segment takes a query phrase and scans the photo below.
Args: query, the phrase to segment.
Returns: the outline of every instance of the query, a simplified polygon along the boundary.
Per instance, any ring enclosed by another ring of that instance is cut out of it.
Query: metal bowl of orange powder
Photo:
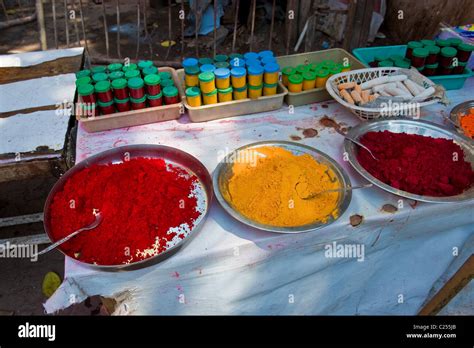
[[[141,158],[150,159],[163,159],[167,166],[172,166],[181,170],[192,178],[199,190],[200,200],[200,213],[194,224],[185,233],[183,238],[172,243],[165,250],[145,258],[128,263],[112,264],[97,264],[78,260],[58,247],[59,251],[84,266],[105,271],[114,271],[133,270],[149,266],[165,260],[176,253],[191,240],[202,227],[209,211],[213,194],[211,178],[209,173],[203,164],[190,154],[172,147],[157,145],[129,145],[108,150],[87,158],[74,166],[63,175],[51,190],[44,206],[44,230],[53,242],[60,238],[53,238],[53,226],[51,221],[53,200],[58,193],[62,191],[71,178],[85,169],[95,165],[120,164],[130,160]],[[149,194],[154,195],[152,187],[148,187]],[[106,221],[107,216],[104,216],[101,225]],[[87,243],[94,243],[93,238]],[[115,205],[121,202],[110,202]],[[68,234],[74,232],[68,230]],[[144,234],[151,231],[143,231]],[[129,198],[123,197],[124,201]]]
[[[272,185],[274,177],[264,177],[263,181],[256,185],[250,184],[248,191],[255,199],[256,205],[248,208],[236,203],[232,198],[232,189],[229,184],[236,170],[240,170],[234,167],[234,163],[245,163],[245,161],[252,161],[253,153],[262,154],[262,148],[280,148],[289,152],[293,156],[308,156],[320,165],[324,165],[330,173],[326,173],[331,182],[337,183],[339,188],[350,187],[351,183],[349,177],[338,163],[326,154],[309,146],[287,141],[264,141],[254,143],[238,148],[227,155],[218,165],[213,173],[213,185],[216,198],[229,215],[246,225],[265,231],[280,233],[299,233],[313,231],[328,225],[337,220],[345,211],[350,203],[352,195],[351,190],[342,190],[334,194],[337,198],[331,197],[331,206],[327,207],[329,212],[326,216],[325,206],[319,211],[313,214],[315,218],[308,216],[309,221],[302,224],[293,225],[276,223],[277,219],[280,223],[284,215],[278,216],[282,211],[282,206],[288,203],[283,201],[283,195],[289,193],[294,201],[294,209],[299,210],[299,206],[305,207],[299,199],[296,186],[291,190],[291,184],[287,190],[276,184],[276,191],[272,193],[272,198],[281,195],[281,205],[275,208],[279,213],[271,212],[276,218],[272,220],[272,224],[263,222],[256,217],[252,217],[248,210],[262,208],[260,201],[266,193],[260,190],[267,185]],[[314,189],[318,191],[322,182],[310,182]],[[260,171],[259,166],[264,162],[258,162],[255,169]],[[318,216],[324,214],[324,219]],[[268,201],[273,202],[273,198]],[[283,157],[279,159],[284,161]],[[286,182],[294,182],[290,180]],[[263,209],[259,209],[263,213]]]
[[[459,104],[457,105],[451,110],[450,114],[450,118],[453,123],[457,125],[456,130],[461,134],[472,140],[474,139],[474,133],[471,137],[468,133],[467,135],[465,129],[462,127],[461,122],[461,117],[466,117],[466,116],[474,118],[474,116],[467,116],[473,114],[474,106],[474,100],[470,100]]]

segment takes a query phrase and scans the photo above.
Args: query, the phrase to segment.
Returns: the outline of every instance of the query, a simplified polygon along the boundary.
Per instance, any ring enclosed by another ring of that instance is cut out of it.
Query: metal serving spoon
[[[361,185],[357,186],[348,186],[337,189],[333,189],[325,190],[315,193],[312,194],[306,197],[299,197],[304,200],[309,200],[314,198],[322,194],[333,192],[344,192],[350,190],[354,190],[358,189],[369,188],[373,186],[374,185],[370,183],[370,184]]]
[[[59,240],[52,244],[48,247],[41,251],[37,253],[37,255],[41,255],[46,253],[54,249],[80,233],[86,231],[94,229],[102,222],[102,214],[99,212],[94,214],[96,218],[94,222],[93,222],[87,226],[80,229]]]
[[[358,141],[348,136],[344,133],[336,128],[333,129],[337,130],[335,131],[344,137],[346,139],[352,142],[362,148],[369,152],[369,153],[374,159],[378,161],[378,160],[374,155],[370,149]]]

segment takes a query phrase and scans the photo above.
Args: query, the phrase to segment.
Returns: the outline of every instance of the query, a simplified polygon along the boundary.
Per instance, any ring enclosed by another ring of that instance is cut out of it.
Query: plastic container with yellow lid
[[[248,95],[250,99],[256,99],[262,96],[263,90],[263,85],[255,86],[248,85]]]
[[[197,87],[190,87],[186,89],[186,99],[189,105],[193,107],[198,107],[202,105],[201,94],[201,90]]]
[[[289,76],[294,75],[292,74],[296,73],[296,69],[290,66],[289,66],[282,68],[282,81],[284,85],[284,86],[288,86],[288,80]]]
[[[269,63],[264,66],[264,83],[269,84],[273,84],[278,82],[280,68],[278,64],[274,63]]]
[[[264,96],[275,95],[277,91],[277,83],[273,84],[264,84],[263,90],[263,94]]]
[[[316,78],[317,78],[316,74],[312,71],[308,70],[310,71],[307,71],[302,74],[303,78],[303,89],[304,91],[312,89],[314,89],[316,84]]]
[[[316,88],[324,88],[328,79],[329,75],[329,73],[328,69],[323,68],[319,68],[315,73],[316,73]]]
[[[185,83],[186,87],[192,87],[199,86],[199,79],[198,77],[200,73],[200,70],[198,66],[191,66],[184,69],[185,71]]]
[[[218,89],[218,97],[219,103],[225,102],[232,101],[232,96],[233,88],[231,87],[227,87],[229,88],[222,89]]]
[[[246,68],[236,67],[232,69],[231,68],[230,74],[231,72],[231,78],[232,86],[235,88],[241,88],[245,86],[246,84]]]
[[[218,101],[217,89],[214,89],[214,90],[208,93],[204,93],[202,94],[203,98],[203,104],[205,105],[216,104]]]
[[[230,70],[226,68],[219,68],[214,71],[214,72],[216,80],[216,85],[217,89],[225,89],[230,87]]]
[[[198,75],[200,87],[202,93],[210,93],[216,89],[215,82],[215,76],[213,72],[208,71],[206,72],[201,73]]]
[[[262,66],[258,65],[252,65],[247,68],[248,80],[248,85],[251,86],[261,86],[263,82],[263,79],[264,69]]]
[[[240,88],[234,88],[233,91],[233,99],[236,100],[248,99],[247,92],[248,90],[246,85]]]
[[[298,93],[302,91],[303,87],[303,79],[302,75],[298,74],[294,74],[289,77],[289,83],[288,88],[290,92],[294,93]]]

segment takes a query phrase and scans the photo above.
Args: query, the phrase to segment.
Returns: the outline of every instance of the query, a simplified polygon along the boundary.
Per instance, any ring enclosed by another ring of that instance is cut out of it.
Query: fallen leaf
[[[60,287],[61,281],[60,277],[54,272],[48,272],[45,276],[43,280],[42,287],[43,294],[48,298],[52,296],[55,291]]]
[[[166,47],[173,46],[177,43],[174,41],[166,40],[161,42],[161,46]]]
[[[399,210],[395,206],[391,204],[386,204],[384,205],[383,205],[381,210],[388,213],[394,213]]]
[[[358,226],[359,225],[363,222],[363,216],[356,214],[351,216],[350,217],[350,224],[354,227]]]

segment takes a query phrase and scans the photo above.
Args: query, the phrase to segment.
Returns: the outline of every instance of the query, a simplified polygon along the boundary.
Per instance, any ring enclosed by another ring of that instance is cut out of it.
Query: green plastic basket
[[[407,45],[397,45],[395,46],[385,46],[361,48],[354,49],[353,53],[355,57],[368,67],[370,62],[374,61],[375,56],[384,56],[388,57],[392,55],[400,55],[405,56]],[[429,76],[428,78],[436,84],[442,85],[447,90],[454,90],[463,88],[466,79],[474,75],[472,71],[468,68],[465,68],[465,74],[436,76]]]

